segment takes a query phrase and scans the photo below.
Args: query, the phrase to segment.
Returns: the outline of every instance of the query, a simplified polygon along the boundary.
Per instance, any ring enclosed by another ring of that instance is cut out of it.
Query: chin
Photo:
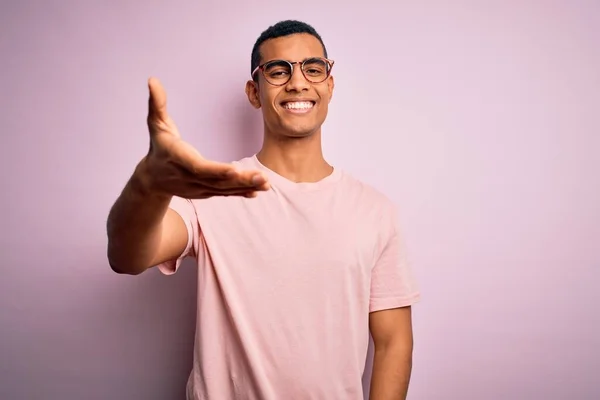
[[[320,118],[312,118],[289,116],[278,116],[279,118],[273,120],[271,124],[266,118],[265,121],[265,125],[266,133],[275,138],[281,138],[298,139],[310,137],[319,132],[321,125]]]
[[[284,127],[281,132],[282,132],[284,136],[292,138],[302,138],[311,136],[315,134],[318,130],[318,128],[310,127],[312,128],[300,127]]]
[[[294,137],[299,138],[312,136],[320,130],[321,125],[320,121],[316,120],[313,118],[308,118],[301,120],[304,118],[299,118],[296,120],[281,120],[279,132],[283,134],[288,137]]]

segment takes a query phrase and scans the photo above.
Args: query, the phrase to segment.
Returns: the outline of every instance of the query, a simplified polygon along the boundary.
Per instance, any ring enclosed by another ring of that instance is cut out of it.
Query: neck
[[[323,156],[321,141],[321,133],[320,130],[309,136],[300,138],[293,138],[271,135],[265,135],[263,146],[257,154],[258,160],[266,167],[287,179],[294,182],[318,182],[332,173],[333,167],[326,162]]]

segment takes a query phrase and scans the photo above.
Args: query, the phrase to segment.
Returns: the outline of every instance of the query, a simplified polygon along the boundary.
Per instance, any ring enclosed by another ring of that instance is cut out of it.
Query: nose
[[[308,90],[310,86],[310,82],[308,82],[303,73],[301,69],[301,63],[295,63],[293,70],[292,75],[290,79],[286,85],[286,91],[301,91]]]

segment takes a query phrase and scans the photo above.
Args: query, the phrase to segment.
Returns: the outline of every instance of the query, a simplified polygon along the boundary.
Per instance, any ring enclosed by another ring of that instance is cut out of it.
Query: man
[[[370,330],[376,346],[370,396],[372,400],[405,399],[411,372],[412,347],[411,306],[419,296],[406,261],[393,204],[383,195],[326,162],[321,151],[321,130],[334,89],[333,66],[320,36],[310,25],[296,21],[283,21],[267,29],[257,40],[252,53],[251,78],[245,86],[250,105],[263,111],[264,143],[259,153],[230,164],[208,161],[182,139],[166,108],[166,94],[158,81],[151,77],[148,121],[151,143],[147,156],[142,159],[111,211],[108,220],[108,258],[114,272],[136,275],[156,265],[164,274],[174,274],[185,256],[197,258],[199,282],[197,325],[193,368],[187,384],[187,399],[326,400],[362,399],[361,378],[365,364]]]

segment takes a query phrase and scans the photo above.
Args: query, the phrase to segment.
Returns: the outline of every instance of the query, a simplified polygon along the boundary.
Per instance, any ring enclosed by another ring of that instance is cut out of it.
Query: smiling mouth
[[[284,102],[282,103],[282,107],[287,110],[294,112],[306,112],[310,110],[314,107],[315,103],[314,101],[291,101],[289,102]]]

